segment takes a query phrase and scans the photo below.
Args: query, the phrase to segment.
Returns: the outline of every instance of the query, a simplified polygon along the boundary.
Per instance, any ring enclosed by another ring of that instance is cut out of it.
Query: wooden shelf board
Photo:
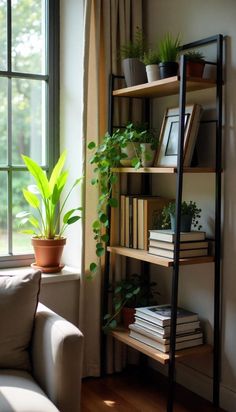
[[[165,353],[159,351],[129,336],[129,331],[124,329],[119,329],[111,332],[111,334],[114,338],[127,345],[139,351],[162,364],[167,364],[169,361],[169,355]],[[182,350],[176,351],[175,357],[177,361],[181,361],[183,358],[197,356],[212,352],[212,346],[205,344],[190,348]]]
[[[110,246],[106,249],[111,253],[112,253],[144,261],[165,267],[169,267],[173,266],[173,260],[171,259],[159,257],[148,253],[146,250],[142,250],[122,247],[120,246]],[[213,262],[215,257],[211,256],[204,256],[202,257],[197,257],[181,259],[180,258],[179,263],[180,265],[184,265],[199,264]]]
[[[175,76],[160,80],[158,80],[153,82],[120,89],[113,91],[113,96],[134,97],[159,97],[177,94],[179,93],[179,88],[180,82],[178,76]],[[216,84],[214,80],[195,78],[188,78],[186,84],[186,88],[188,92],[193,91],[206,89],[210,88],[215,87]]]
[[[112,168],[113,173],[114,172],[121,173],[142,173],[163,174],[176,174],[177,172],[177,168],[175,167],[151,167],[141,168],[137,170],[135,168],[131,167],[121,167],[119,168]],[[199,167],[187,167],[189,168],[184,168],[184,173],[215,173],[215,168]]]

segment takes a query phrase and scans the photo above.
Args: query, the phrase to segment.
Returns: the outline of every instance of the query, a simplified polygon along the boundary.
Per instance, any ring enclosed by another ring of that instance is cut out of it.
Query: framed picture
[[[167,109],[164,116],[161,129],[159,143],[159,149],[155,161],[155,166],[164,167],[177,167],[178,138],[179,128],[179,107]],[[190,166],[199,126],[199,122],[201,111],[201,106],[196,104],[192,105],[185,106],[185,111],[184,150],[183,154],[184,158],[184,166]]]

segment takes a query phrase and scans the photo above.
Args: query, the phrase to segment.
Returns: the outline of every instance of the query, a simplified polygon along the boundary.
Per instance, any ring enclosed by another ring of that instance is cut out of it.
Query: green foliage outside
[[[44,115],[42,111],[42,102],[45,85],[41,80],[22,79],[16,78],[11,80],[12,98],[12,146],[11,153],[8,152],[7,134],[9,130],[8,120],[8,90],[9,80],[5,77],[0,77],[0,166],[5,166],[9,161],[7,156],[11,154],[12,162],[13,166],[24,165],[21,156],[22,153],[31,156],[41,163],[42,161],[42,141],[44,137],[43,127]],[[44,46],[42,40],[43,29],[42,24],[43,19],[42,12],[44,1],[40,0],[14,0],[12,3],[12,71],[36,74],[45,74],[42,68]],[[19,229],[17,220],[15,218],[16,214],[25,207],[25,201],[22,195],[22,188],[29,185],[31,181],[30,175],[27,171],[17,171],[13,172],[12,209],[13,238],[18,240],[16,244],[13,243],[13,251],[17,252],[21,250],[20,239],[29,245],[29,241],[21,235],[16,235]],[[6,65],[7,59],[6,51],[7,47],[6,12],[7,0],[0,0],[0,70],[8,70]],[[7,172],[0,170],[0,183],[4,190],[0,197],[1,202],[0,213],[0,237],[6,238],[7,204]],[[6,245],[0,246],[0,254],[6,253]]]

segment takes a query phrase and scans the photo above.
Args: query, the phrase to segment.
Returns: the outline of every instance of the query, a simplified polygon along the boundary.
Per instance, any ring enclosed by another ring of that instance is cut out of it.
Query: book
[[[166,338],[170,336],[170,330],[171,330],[170,326],[159,326],[154,322],[141,318],[137,315],[135,315],[135,320],[134,324],[135,324],[146,329],[157,333]],[[176,326],[176,334],[179,334],[193,332],[200,328],[200,324],[199,320],[197,321],[178,324]]]
[[[170,230],[150,230],[149,233],[150,234],[149,239],[155,240],[159,240],[173,243],[175,239],[175,235],[174,231]],[[206,232],[202,231],[191,231],[189,232],[181,232],[180,235],[180,242],[195,241],[205,240],[206,236]]]
[[[162,335],[139,326],[134,323],[129,325],[129,329],[139,333],[150,338],[166,345],[170,343],[170,338],[163,337]],[[203,334],[201,328],[196,331],[177,335],[176,338],[176,342],[181,342],[194,339],[203,338]]]
[[[207,248],[209,247],[208,241],[193,241],[191,242],[181,242],[180,245],[180,250]],[[174,250],[174,243],[167,242],[163,241],[156,240],[154,239],[150,239],[149,242],[149,247],[153,247],[165,249],[170,250]]]
[[[138,247],[138,201],[137,197],[134,197],[133,200],[133,248],[137,249]]]
[[[194,257],[207,256],[208,254],[208,249],[206,248],[202,249],[196,249],[180,250],[179,253],[179,257],[181,258]],[[174,251],[170,250],[162,249],[164,248],[149,247],[149,248],[148,252],[155,255],[172,259],[174,258]]]
[[[125,195],[121,195],[120,198],[120,244],[121,246],[125,246]]]
[[[160,227],[160,223],[161,215],[163,208],[166,204],[170,202],[170,199],[163,198],[161,197],[146,196],[138,198],[138,248],[141,249],[148,250],[148,234],[150,229],[156,228]]]
[[[170,325],[171,315],[171,305],[169,304],[164,304],[166,305],[161,305],[135,308],[137,316],[145,318],[145,316],[149,316],[145,319],[153,320],[152,321],[161,326]],[[198,314],[179,307],[177,309],[177,324],[182,323],[197,321],[198,319]]]
[[[129,336],[160,351],[165,353],[169,352],[170,346],[169,344],[164,344],[157,341],[135,331],[131,330]],[[175,349],[178,350],[191,347],[198,346],[202,344],[203,344],[203,339],[202,337],[197,339],[193,339],[181,342],[176,342]]]

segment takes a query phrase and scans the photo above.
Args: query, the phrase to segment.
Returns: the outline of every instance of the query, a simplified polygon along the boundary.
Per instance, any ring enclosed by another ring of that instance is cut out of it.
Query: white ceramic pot
[[[148,82],[152,82],[160,79],[159,72],[159,66],[156,64],[151,64],[153,65],[148,65],[146,66],[146,70]]]
[[[141,154],[141,163],[143,167],[149,167],[153,166],[156,150],[153,150],[152,148],[152,144],[150,143],[142,143],[140,144]]]
[[[135,143],[131,142],[129,143],[128,143],[126,147],[122,148],[121,147],[121,152],[126,154],[128,156],[120,161],[120,162],[122,166],[129,167],[131,166],[132,159],[136,157],[139,150],[139,143]]]

